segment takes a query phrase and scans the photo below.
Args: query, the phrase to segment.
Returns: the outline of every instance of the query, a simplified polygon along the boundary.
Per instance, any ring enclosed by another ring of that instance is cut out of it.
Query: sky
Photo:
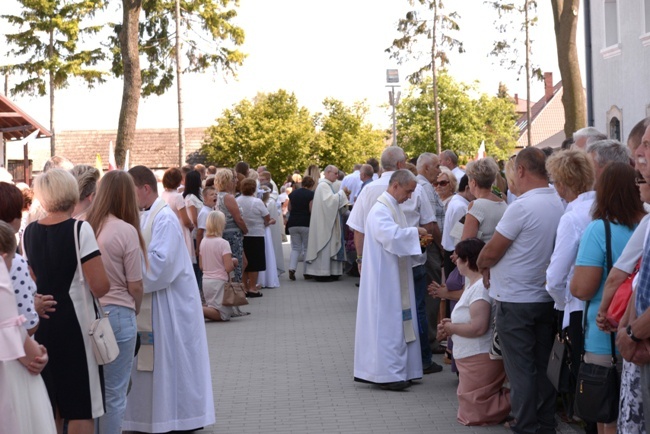
[[[404,91],[404,78],[423,62],[398,65],[384,51],[399,34],[395,30],[398,19],[411,9],[407,0],[331,0],[324,2],[297,0],[240,0],[236,22],[246,32],[246,42],[240,49],[248,55],[236,78],[219,76],[209,73],[184,75],[185,127],[203,127],[211,125],[222,112],[245,98],[251,99],[259,92],[272,92],[282,89],[295,93],[299,102],[313,113],[322,111],[322,101],[329,96],[350,104],[364,100],[370,108],[369,121],[378,128],[390,128],[391,123],[386,84],[386,68],[398,68]],[[497,37],[494,21],[495,13],[482,0],[446,1],[447,10],[456,9],[461,16],[458,38],[463,41],[466,53],[452,55],[448,70],[457,80],[469,83],[477,81],[480,92],[495,94],[500,80],[506,84],[511,93],[525,98],[525,79],[499,66],[496,60],[488,55],[492,43]],[[109,79],[106,83],[90,90],[74,80],[69,87],[57,93],[57,130],[116,129],[121,101],[122,80]],[[553,72],[555,82],[560,80],[557,63],[550,2],[539,2],[539,24],[533,31],[533,61],[545,71]],[[176,86],[164,95],[141,99],[137,128],[168,128],[177,126]],[[44,126],[49,126],[49,101],[47,97],[14,97],[14,101]],[[533,102],[543,96],[543,84],[535,81],[532,86]],[[16,13],[17,0],[2,0],[2,14],[8,9]],[[12,30],[4,22],[0,22],[0,33],[4,34]],[[11,62],[2,54],[0,64]],[[520,28],[512,28],[510,32],[519,32]]]

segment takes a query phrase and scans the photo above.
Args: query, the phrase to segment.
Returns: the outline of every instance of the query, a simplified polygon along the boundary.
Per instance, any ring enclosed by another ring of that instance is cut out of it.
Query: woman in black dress
[[[59,433],[63,431],[63,421],[68,420],[68,433],[92,434],[94,430],[93,420],[104,413],[101,385],[101,372],[94,356],[88,333],[90,324],[96,317],[92,296],[101,297],[108,292],[110,285],[106,275],[94,233],[89,224],[76,221],[70,217],[79,198],[77,182],[69,172],[61,169],[53,169],[35,178],[35,194],[48,215],[27,226],[24,235],[25,255],[36,281],[38,293],[45,295],[52,295],[57,304],[54,312],[49,313],[49,318],[42,318],[35,338],[48,349],[50,361],[42,373],[49,394]],[[74,232],[77,226],[81,269],[79,271]]]

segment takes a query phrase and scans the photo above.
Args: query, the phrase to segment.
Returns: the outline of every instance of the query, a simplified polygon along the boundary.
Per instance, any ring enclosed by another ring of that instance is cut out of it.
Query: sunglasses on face
[[[442,180],[444,181],[435,181],[432,183],[434,187],[438,187],[439,186],[444,187],[448,185],[449,185],[450,182],[448,181]]]

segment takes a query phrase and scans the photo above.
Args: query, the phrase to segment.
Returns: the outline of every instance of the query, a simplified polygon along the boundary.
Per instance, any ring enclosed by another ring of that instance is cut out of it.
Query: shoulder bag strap
[[[75,220],[73,231],[74,232],[75,250],[76,254],[78,271],[80,284],[83,286],[85,282],[81,260],[79,237],[82,222],[78,220]],[[98,318],[103,318],[104,314],[103,310],[96,297],[91,293],[96,313],[98,316]]]
[[[607,275],[613,267],[612,251],[611,242],[611,226],[609,220],[604,220],[605,225],[606,237],[607,259]],[[613,366],[617,364],[617,358],[615,354],[615,338],[614,333],[610,332],[610,345],[612,361]]]

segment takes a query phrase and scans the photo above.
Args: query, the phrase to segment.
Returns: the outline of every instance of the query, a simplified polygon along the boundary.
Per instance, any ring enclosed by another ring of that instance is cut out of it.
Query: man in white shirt
[[[545,374],[554,338],[554,323],[553,300],[545,290],[546,270],[553,250],[556,230],[565,208],[554,189],[549,187],[545,163],[545,154],[537,148],[530,147],[524,149],[518,154],[515,163],[516,183],[521,196],[509,206],[496,228],[494,235],[481,252],[477,264],[483,273],[490,276],[489,282],[490,296],[497,302],[496,327],[501,345],[506,372],[511,384],[511,402],[514,421],[512,428],[514,432],[548,434],[555,433],[555,411],[556,391]]]
[[[341,187],[345,192],[349,191],[349,202],[352,207],[355,199],[357,197],[361,189],[360,170],[362,164],[354,164],[353,172],[345,176],[341,183]]]
[[[465,173],[463,170],[458,167],[458,157],[453,151],[449,150],[444,150],[440,155],[440,164],[448,168],[453,173],[457,180],[460,180]]]

